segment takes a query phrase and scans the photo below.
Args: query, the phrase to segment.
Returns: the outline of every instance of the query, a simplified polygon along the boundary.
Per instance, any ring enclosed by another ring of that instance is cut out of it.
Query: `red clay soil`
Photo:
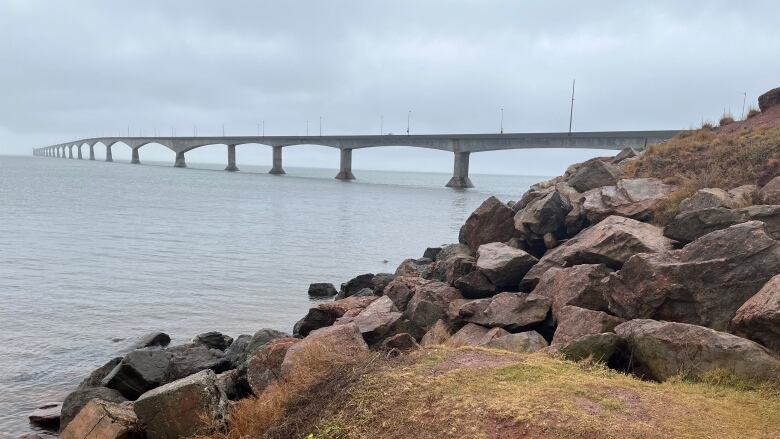
[[[775,106],[751,118],[741,121],[735,122],[724,127],[718,128],[716,131],[720,134],[730,134],[735,133],[744,128],[750,129],[757,128],[771,128],[780,126],[780,106]]]

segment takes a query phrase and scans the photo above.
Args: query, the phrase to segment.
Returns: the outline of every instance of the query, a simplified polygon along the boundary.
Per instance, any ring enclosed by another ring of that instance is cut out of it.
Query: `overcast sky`
[[[265,119],[266,135],[305,135],[307,118],[314,134],[322,117],[324,134],[378,133],[382,114],[385,132],[403,133],[411,109],[411,133],[498,132],[502,107],[506,132],[564,131],[568,128],[570,81],[577,80],[573,129],[582,131],[686,128],[719,118],[724,109],[740,116],[744,91],[750,105],[761,92],[780,85],[780,2],[772,1],[504,1],[357,1],[174,1],[0,0],[0,154],[29,154],[32,147],[105,134],[162,132],[190,136],[197,125],[199,134],[220,134],[223,122],[228,134],[256,134],[258,122]],[[569,164],[599,152],[530,150],[473,154],[471,172],[555,175]],[[405,148],[375,148],[355,152],[354,168],[451,171],[451,153]],[[285,166],[337,167],[338,152],[324,147],[285,148]],[[270,164],[270,147],[239,146],[237,163]],[[225,162],[225,146],[211,146],[188,153],[188,161]],[[173,160],[174,154],[159,145],[142,148],[141,160]],[[129,159],[129,148],[114,146],[114,158]]]

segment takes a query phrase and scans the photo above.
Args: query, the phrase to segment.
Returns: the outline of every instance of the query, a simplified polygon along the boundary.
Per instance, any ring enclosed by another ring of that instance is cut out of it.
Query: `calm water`
[[[403,258],[420,256],[425,247],[455,241],[464,218],[489,194],[514,200],[541,177],[503,176],[471,176],[478,189],[457,192],[443,187],[449,175],[355,170],[360,181],[346,184],[333,179],[336,170],[290,168],[284,177],[267,176],[267,168],[242,167],[242,173],[226,173],[218,166],[191,164],[189,169],[174,169],[167,164],[156,166],[41,158],[0,157],[0,335],[0,437],[13,437],[30,430],[25,417],[38,403],[61,400],[87,373],[111,357],[125,352],[136,336],[155,329],[169,333],[177,344],[207,330],[218,330],[234,336],[267,327],[288,331],[311,305],[306,293],[309,283],[323,281],[338,284],[359,273],[392,271]]]

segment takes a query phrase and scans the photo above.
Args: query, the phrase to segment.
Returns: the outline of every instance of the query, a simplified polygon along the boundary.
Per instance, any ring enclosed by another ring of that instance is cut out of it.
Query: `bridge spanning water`
[[[211,137],[103,137],[83,139],[34,149],[33,155],[74,159],[73,148],[77,151],[77,159],[83,159],[82,147],[86,145],[89,149],[89,160],[95,160],[94,147],[101,143],[106,149],[106,161],[112,162],[112,146],[122,143],[131,149],[132,157],[131,163],[140,164],[140,149],[146,145],[157,144],[167,147],[176,154],[174,167],[186,167],[185,152],[208,145],[225,145],[227,149],[227,171],[239,171],[236,162],[236,146],[251,144],[263,145],[272,147],[273,163],[270,173],[280,175],[285,174],[282,164],[282,148],[298,145],[320,145],[340,149],[340,169],[335,179],[347,181],[355,179],[352,169],[352,150],[372,147],[405,146],[449,151],[454,153],[453,175],[446,186],[456,188],[474,187],[469,178],[469,158],[471,153],[502,150],[548,148],[619,150],[630,147],[640,150],[651,144],[665,141],[679,134],[679,130],[660,131],[626,131],[604,132],[479,134],[395,135],[300,136],[233,136]]]

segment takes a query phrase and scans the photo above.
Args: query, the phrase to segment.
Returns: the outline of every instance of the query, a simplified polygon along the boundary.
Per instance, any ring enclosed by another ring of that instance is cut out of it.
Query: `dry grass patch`
[[[310,433],[311,439],[384,438],[541,438],[586,437],[645,438],[669,437],[766,438],[780,437],[780,398],[776,391],[760,388],[741,388],[728,385],[679,381],[662,384],[644,381],[592,364],[578,364],[539,354],[526,356],[476,348],[430,348],[411,355],[404,364],[382,368],[366,376],[354,390],[346,405]]]

